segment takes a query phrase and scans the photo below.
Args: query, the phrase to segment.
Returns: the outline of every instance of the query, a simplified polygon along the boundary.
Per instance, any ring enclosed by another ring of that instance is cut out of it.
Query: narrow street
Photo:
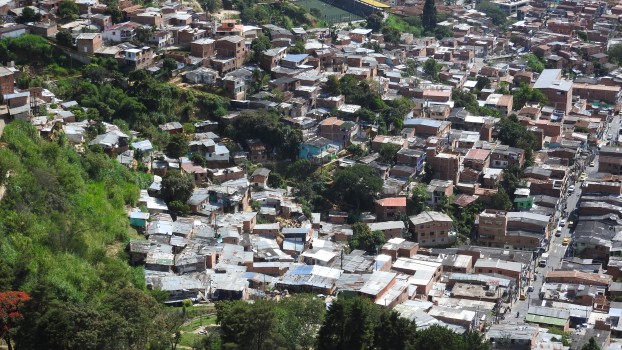
[[[533,288],[532,292],[527,292],[525,300],[521,300],[517,299],[512,306],[512,312],[508,313],[501,322],[506,324],[523,323],[530,305],[541,305],[542,301],[539,297],[539,292],[543,284],[546,273],[560,267],[562,259],[566,256],[573,257],[572,243],[568,246],[563,246],[562,243],[564,237],[572,238],[572,233],[567,224],[562,229],[561,235],[558,237],[552,234],[548,252],[548,261],[545,267],[535,266],[535,280],[525,283],[525,292],[530,284]],[[566,210],[556,212],[557,223],[561,214],[568,221],[568,214],[572,212],[576,207],[581,195],[581,183],[578,179],[583,171],[590,175],[598,172],[598,149],[593,147],[594,155],[593,161],[595,166],[590,167],[590,157],[588,154],[585,164],[578,163],[569,178],[566,188],[574,184],[576,190],[571,194],[566,193],[562,200],[561,208],[566,204]],[[607,141],[608,135],[612,135],[612,142],[616,143],[621,126],[621,117],[616,114],[612,119],[603,132],[601,138],[603,141]],[[573,179],[577,179],[576,183]]]

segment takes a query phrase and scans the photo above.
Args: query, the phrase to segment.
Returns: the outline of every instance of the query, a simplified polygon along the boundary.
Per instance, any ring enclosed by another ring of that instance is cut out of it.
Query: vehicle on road
[[[587,179],[587,175],[585,172],[581,174],[579,178],[580,181],[585,181]]]
[[[570,185],[568,188],[568,192],[571,193],[573,193],[575,189],[575,185]]]
[[[558,226],[555,231],[555,235],[556,237],[560,237],[561,236],[562,228],[559,226]]]
[[[531,284],[529,287],[528,285],[527,292],[533,292],[534,290],[534,288]]]
[[[590,167],[594,167],[595,166],[595,162],[593,161],[592,160],[589,164]]]
[[[568,237],[564,237],[563,242],[562,240],[562,245],[565,246],[567,246],[569,244],[570,240]]]
[[[612,140],[613,136],[612,134],[608,134],[607,136],[607,140]]]
[[[543,253],[540,259],[538,266],[541,267],[545,267],[547,266],[548,256],[549,256],[548,253]]]
[[[563,227],[565,226],[567,221],[566,219],[561,219],[563,220],[560,220],[559,224],[562,228]]]
[[[572,221],[568,221],[567,225],[569,229],[573,228],[574,224],[574,222]]]

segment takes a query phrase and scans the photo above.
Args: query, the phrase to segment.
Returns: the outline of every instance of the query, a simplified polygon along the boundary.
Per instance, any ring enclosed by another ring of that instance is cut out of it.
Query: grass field
[[[321,13],[323,17],[317,19],[323,20],[330,24],[332,23],[347,22],[360,20],[364,19],[364,18],[346,11],[337,7],[328,4],[320,0],[297,0],[293,2],[301,7],[306,9],[310,11],[313,7],[314,8],[318,9]]]

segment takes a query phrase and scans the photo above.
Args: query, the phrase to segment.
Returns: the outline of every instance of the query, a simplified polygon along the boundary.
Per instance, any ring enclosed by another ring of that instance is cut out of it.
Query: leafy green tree
[[[423,27],[426,32],[432,32],[435,30],[437,22],[437,12],[436,5],[434,0],[425,0],[422,17],[422,23]]]
[[[433,32],[435,37],[439,40],[446,38],[452,38],[454,35],[453,31],[448,27],[446,26],[436,26],[436,27]]]
[[[210,13],[215,13],[220,11],[223,7],[223,1],[221,0],[204,0],[203,4],[206,10]]]
[[[511,209],[513,205],[513,204],[509,196],[505,191],[503,188],[499,188],[497,192],[498,193],[495,193],[491,199],[490,206],[491,209],[503,210],[506,211]]]
[[[475,95],[469,91],[454,88],[452,91],[452,98],[455,102],[455,107],[462,107],[471,113],[475,114],[479,113],[479,106]]]
[[[206,167],[207,165],[207,161],[203,154],[202,154],[199,152],[195,152],[191,155],[190,159],[193,163],[202,167]]]
[[[16,18],[16,22],[19,23],[23,24],[24,23],[37,22],[41,21],[42,16],[39,12],[30,7],[25,7],[23,10],[21,15]]]
[[[175,201],[186,203],[190,198],[192,194],[194,186],[194,182],[191,177],[185,175],[174,171],[168,171],[162,180],[161,197],[168,203]]]
[[[330,75],[327,79],[327,80],[324,86],[324,90],[330,94],[335,96],[341,94],[340,86],[340,82],[336,75]]]
[[[55,37],[58,44],[62,46],[71,47],[73,46],[73,38],[70,32],[66,30],[61,30],[56,33]]]
[[[191,212],[189,205],[187,203],[177,200],[173,200],[175,201],[171,201],[168,205],[169,212],[173,218],[174,219],[175,219],[180,216],[186,216],[190,214]]]
[[[371,254],[376,253],[381,246],[385,243],[385,237],[382,231],[371,231],[369,227],[366,223],[358,222],[353,225],[353,236],[350,242],[350,248],[363,250]]]
[[[282,341],[278,332],[275,311],[270,302],[264,301],[259,301],[251,305],[241,302],[222,302],[217,305],[217,321],[221,327],[221,337],[224,348],[234,348],[242,350],[248,349],[249,350],[267,350],[276,348]]]
[[[525,152],[525,158],[529,160],[531,159],[533,151],[539,147],[534,133],[521,124],[515,116],[511,116],[509,117],[505,117],[500,119],[496,126],[498,133],[498,139],[504,144],[514,147],[522,148]]]
[[[392,144],[383,144],[380,149],[379,152],[380,156],[380,160],[384,163],[389,164],[394,164],[396,160],[397,153],[400,149],[400,147],[396,145]]]
[[[484,76],[478,76],[477,79],[477,83],[475,87],[477,90],[481,90],[486,88],[490,88],[491,84],[491,83],[490,79]]]
[[[77,3],[74,2],[70,0],[64,0],[60,2],[58,9],[59,13],[63,18],[68,19],[77,18],[80,12]]]
[[[356,350],[371,349],[402,350],[411,349],[416,337],[415,326],[414,322],[399,317],[397,313],[391,310],[379,308],[367,299],[357,297],[352,299],[342,298],[338,299],[330,305],[323,323],[319,331],[317,350],[328,350],[349,349]]]
[[[593,62],[594,68],[594,75],[597,77],[607,76],[609,73],[609,71],[605,65],[599,62]]]
[[[95,64],[91,63],[86,65],[82,67],[81,71],[84,78],[88,79],[92,82],[102,84],[108,76],[109,72],[105,67]],[[56,40],[59,40],[58,36]]]
[[[520,186],[523,176],[524,178],[524,173],[522,169],[516,166],[513,166],[504,170],[503,176],[503,180],[501,184],[506,194],[513,197],[514,191]]]
[[[135,40],[139,43],[147,43],[150,39],[153,34],[153,28],[145,26],[142,26],[135,29]]]
[[[306,178],[316,170],[317,166],[313,165],[309,160],[305,159],[299,159],[287,166],[287,173],[289,177],[296,179],[302,179]]]
[[[331,187],[332,195],[344,206],[356,210],[367,210],[372,208],[374,200],[382,188],[382,181],[373,168],[361,164],[357,164],[352,167],[335,171],[333,183]]]
[[[618,43],[610,47],[607,53],[609,57],[609,61],[614,64],[618,64],[618,65],[622,63],[622,43]]]
[[[271,42],[268,36],[264,35],[260,35],[252,41],[251,46],[252,58],[252,62],[259,63],[261,60],[262,53],[271,48]]]
[[[349,146],[348,145],[347,151],[355,158],[359,158],[366,154],[364,148],[357,144],[353,144]]]
[[[429,207],[427,203],[429,199],[429,196],[427,192],[427,188],[425,184],[419,184],[413,188],[412,197],[407,200],[407,213],[410,215],[417,215],[424,211],[429,210]]]
[[[528,103],[538,103],[545,106],[548,100],[544,94],[538,90],[530,87],[527,84],[523,83],[518,90],[513,91],[514,103],[514,109],[519,110]]]
[[[440,66],[434,58],[428,58],[425,62],[423,68],[425,74],[428,75],[431,79],[436,80],[438,79],[438,75],[440,71]],[[430,0],[425,0],[428,1],[432,1]]]
[[[383,26],[384,19],[384,15],[380,12],[374,12],[367,17],[366,22],[366,28],[371,29],[375,32],[380,32]]]
[[[170,141],[166,148],[166,152],[170,157],[175,158],[180,158],[186,155],[188,151],[188,141],[183,134],[176,134],[171,136]]]
[[[588,343],[584,344],[581,349],[582,350],[601,350],[601,348],[596,342],[594,337],[590,337]]]
[[[293,47],[290,48],[289,53],[294,54],[303,54],[306,52],[305,47],[305,43],[302,41],[296,41]]]
[[[423,330],[417,332],[417,335],[414,348],[418,350],[455,350],[462,349],[466,350],[464,347],[464,343],[462,337],[449,329],[438,325],[434,325]]]
[[[348,299],[339,298],[329,306],[324,323],[319,331],[317,350],[338,350],[345,349],[360,350],[373,348],[374,338],[374,332],[377,320],[378,309],[368,301],[360,298]]]
[[[414,322],[404,318],[400,317],[398,313],[394,311],[383,310],[380,314],[375,331],[375,337],[374,342],[377,350],[411,349],[416,337],[416,327]]]
[[[527,60],[527,65],[535,72],[540,73],[545,69],[545,65],[544,64],[540,59],[539,57],[532,53],[527,54],[523,58]]]
[[[507,17],[504,11],[494,4],[488,1],[481,1],[476,7],[477,10],[485,13],[489,17],[490,17],[494,25],[501,26],[507,23]]]

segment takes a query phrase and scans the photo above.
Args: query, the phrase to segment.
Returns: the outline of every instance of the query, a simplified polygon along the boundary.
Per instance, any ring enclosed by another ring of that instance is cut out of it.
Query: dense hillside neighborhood
[[[202,0],[189,2],[109,0],[7,0],[0,3],[0,339],[0,347],[11,349],[478,349],[622,350],[622,121],[620,116],[622,81],[622,2],[594,0],[447,0],[300,0],[296,1]]]

